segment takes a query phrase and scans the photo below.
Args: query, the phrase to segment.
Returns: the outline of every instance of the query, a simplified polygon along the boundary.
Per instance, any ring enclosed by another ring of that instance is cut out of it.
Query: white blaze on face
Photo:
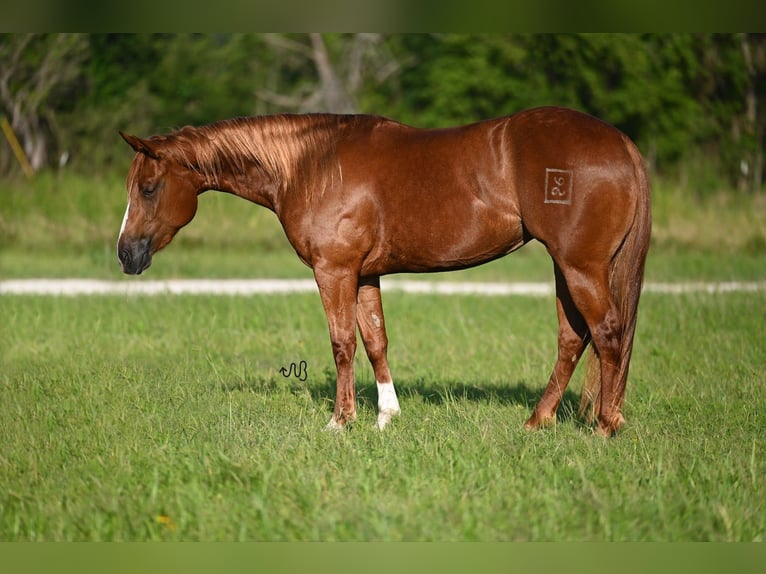
[[[123,234],[129,217],[130,207],[130,196],[128,193],[128,201],[125,213],[123,219],[118,239],[118,244]]]

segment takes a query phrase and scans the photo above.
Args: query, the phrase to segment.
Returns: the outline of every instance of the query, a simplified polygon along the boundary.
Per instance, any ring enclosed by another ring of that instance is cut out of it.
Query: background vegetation
[[[0,36],[0,113],[7,116],[36,170],[65,164],[88,173],[124,164],[126,154],[116,135],[118,128],[147,136],[189,124],[203,124],[228,117],[289,111],[365,112],[386,115],[418,126],[441,126],[508,114],[527,107],[550,104],[571,106],[590,112],[620,127],[638,143],[653,170],[691,182],[697,194],[728,188],[759,191],[764,173],[763,151],[766,120],[766,35],[760,34],[321,34],[7,34]],[[1,143],[0,175],[18,169],[6,141]]]

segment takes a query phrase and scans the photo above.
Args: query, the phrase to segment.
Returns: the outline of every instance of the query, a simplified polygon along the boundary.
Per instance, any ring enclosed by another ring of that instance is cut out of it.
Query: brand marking
[[[572,198],[573,171],[569,170],[546,168],[545,189],[545,203],[572,205]]]

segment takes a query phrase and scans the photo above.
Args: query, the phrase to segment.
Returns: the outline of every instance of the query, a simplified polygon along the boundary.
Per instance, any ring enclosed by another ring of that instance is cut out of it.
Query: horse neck
[[[254,166],[246,173],[234,173],[224,169],[213,177],[208,177],[200,191],[214,190],[232,194],[275,211],[280,202],[280,187],[261,170]]]
[[[199,148],[196,153],[199,164],[204,156],[216,168],[205,170],[205,189],[213,189],[233,194],[276,211],[283,198],[287,195],[294,199],[298,196],[310,198],[311,188],[324,180],[328,170],[322,155],[329,149],[334,150],[334,138],[338,128],[337,120],[332,116],[306,116],[266,117],[226,121],[203,128],[209,133],[216,132],[214,141],[227,143]]]

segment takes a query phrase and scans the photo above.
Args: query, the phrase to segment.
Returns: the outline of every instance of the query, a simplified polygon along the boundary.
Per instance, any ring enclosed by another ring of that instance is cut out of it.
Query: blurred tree
[[[766,147],[766,34],[748,34],[744,33],[738,35],[744,66],[747,76],[745,91],[745,110],[741,130],[735,130],[735,137],[739,136],[744,142],[743,157],[740,161],[740,167],[738,181],[738,188],[753,191],[759,191],[762,186],[765,168],[764,163],[764,147]]]
[[[165,130],[185,124],[204,124],[229,117],[255,114],[256,109],[255,92],[263,74],[262,60],[265,47],[261,39],[256,36],[239,34],[179,34],[163,42],[155,70],[149,77],[150,90],[158,97],[164,125],[158,127]]]
[[[0,102],[3,114],[9,117],[11,125],[21,142],[33,169],[38,170],[47,164],[59,127],[57,113],[57,104],[63,101],[74,102],[79,96],[75,89],[78,81],[83,72],[82,65],[87,53],[87,38],[81,34],[2,34],[0,38]]]
[[[127,152],[116,135],[118,128],[142,135],[169,131],[184,124],[202,124],[233,116],[284,112],[360,112],[386,115],[413,125],[427,127],[453,125],[507,114],[538,105],[565,105],[591,113],[621,128],[639,144],[652,169],[696,179],[700,190],[725,186],[759,190],[763,183],[766,115],[766,34],[231,34],[180,34],[0,35],[0,102],[35,166],[54,163],[62,151],[70,151],[75,166],[100,167],[123,161]]]
[[[69,150],[73,165],[91,170],[93,166],[107,168],[117,160],[127,158],[126,148],[121,145],[117,133],[120,129],[147,135],[155,128],[154,122],[160,107],[159,97],[151,91],[150,82],[162,53],[162,45],[171,39],[171,35],[147,34],[89,34],[88,39],[88,57],[82,65],[84,72],[79,82],[80,96],[74,104],[61,111],[62,127],[59,144],[62,149]]]
[[[392,37],[393,53],[404,54],[400,58],[404,63],[401,73],[389,84],[381,87],[381,94],[377,99],[382,106],[393,110],[393,115],[405,122],[424,127],[442,126],[498,116],[518,110],[533,102],[542,104],[539,89],[542,78],[538,71],[528,67],[528,49],[518,37],[495,35],[447,34],[434,35],[417,34]],[[532,97],[537,90],[537,98]]]
[[[125,159],[127,151],[117,135],[118,129],[144,135],[167,132],[186,124],[203,124],[238,115],[251,115],[259,112],[254,94],[257,86],[263,83],[269,56],[259,36],[240,34],[94,34],[89,37],[91,47],[85,93],[68,122],[67,143],[77,148],[75,161],[81,164],[109,165]]]
[[[285,110],[301,112],[320,111],[336,113],[354,113],[360,111],[359,98],[364,88],[373,89],[398,71],[399,65],[386,48],[382,34],[361,33],[353,34],[326,34],[312,33],[307,35],[265,34],[264,39],[274,52],[281,56],[276,59],[278,69],[269,86],[256,91],[258,97],[278,110]]]

